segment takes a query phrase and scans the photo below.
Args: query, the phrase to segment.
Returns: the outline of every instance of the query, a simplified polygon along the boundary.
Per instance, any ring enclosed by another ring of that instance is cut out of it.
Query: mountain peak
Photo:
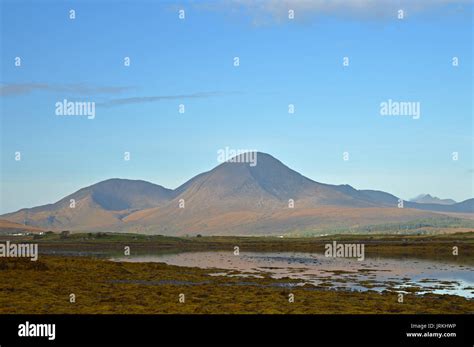
[[[269,154],[263,152],[253,151],[247,151],[233,155],[229,155],[225,160],[225,161],[220,158],[224,165],[225,163],[236,164],[247,164],[252,167],[257,166],[260,160],[261,163],[276,162],[282,164],[280,161]]]
[[[83,188],[54,203],[3,215],[8,221],[41,227],[47,230],[99,230],[144,231],[153,233],[178,234],[201,232],[213,233],[234,232],[246,234],[263,233],[277,233],[295,230],[308,230],[326,225],[347,225],[343,220],[349,216],[351,224],[396,222],[431,216],[430,212],[422,212],[418,210],[473,213],[474,209],[474,199],[457,204],[453,200],[437,198],[427,194],[417,197],[417,202],[407,202],[404,209],[397,208],[398,198],[382,191],[358,190],[349,185],[335,185],[318,183],[293,170],[271,155],[263,152],[251,151],[235,155],[217,166],[192,178],[173,191],[147,181],[116,178],[111,178]],[[429,203],[421,203],[422,198]]]
[[[427,204],[451,205],[456,203],[456,201],[452,199],[443,199],[433,196],[429,194],[421,194],[412,199],[410,199],[410,202],[422,203]]]

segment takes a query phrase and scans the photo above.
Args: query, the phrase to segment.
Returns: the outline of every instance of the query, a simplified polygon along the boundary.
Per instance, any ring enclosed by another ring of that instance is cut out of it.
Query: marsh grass
[[[179,267],[158,263],[122,263],[86,257],[72,257],[42,256],[36,263],[25,259],[0,259],[0,314],[21,313],[26,314],[63,313],[136,314],[140,313],[153,314],[196,314],[207,313],[236,314],[240,313],[299,314],[388,313],[474,313],[474,301],[457,296],[441,295],[427,295],[421,296],[408,293],[404,298],[404,303],[397,303],[397,293],[386,291],[379,293],[373,291],[359,292],[328,290],[325,285],[317,287],[307,285],[288,288],[280,286],[281,280],[266,278],[255,278],[249,279],[209,276],[209,270]],[[178,303],[178,293],[185,293],[185,303]],[[289,292],[295,294],[295,303],[288,303]],[[69,296],[73,292],[76,296],[76,303],[69,303]]]
[[[44,235],[18,237],[14,239],[6,236],[0,237],[0,241],[8,239],[14,242],[38,242],[41,256],[38,261],[33,262],[28,259],[0,258],[0,313],[33,314],[39,313],[158,314],[245,313],[296,314],[407,313],[474,313],[474,301],[459,296],[430,294],[416,295],[418,288],[410,287],[404,297],[404,303],[398,303],[396,288],[390,288],[382,293],[370,290],[376,283],[369,281],[364,284],[370,289],[365,292],[331,289],[334,284],[329,280],[316,287],[311,285],[295,286],[299,281],[289,279],[255,278],[249,278],[209,275],[223,270],[180,267],[158,263],[113,262],[96,256],[123,252],[123,246],[130,246],[133,254],[158,252],[232,250],[237,244],[241,251],[285,251],[322,253],[325,243],[334,241],[349,242],[363,242],[366,246],[366,256],[432,259],[459,263],[459,266],[471,267],[474,262],[474,232],[444,235],[336,235],[314,238],[234,237],[175,237],[104,233],[100,234],[86,233],[72,234],[66,237],[52,233]],[[185,304],[177,302],[179,293],[185,293]],[[287,296],[292,292],[295,296],[295,303],[289,303]],[[459,256],[453,256],[452,248],[455,244],[459,249]],[[68,297],[72,293],[76,295],[76,302],[71,304]],[[55,252],[66,252],[63,256],[50,255]],[[69,256],[67,252],[85,256]]]

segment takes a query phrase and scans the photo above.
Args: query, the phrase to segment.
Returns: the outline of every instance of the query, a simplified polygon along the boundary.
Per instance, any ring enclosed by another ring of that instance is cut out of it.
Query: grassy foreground
[[[239,245],[241,250],[280,251],[321,251],[325,242],[334,240],[366,243],[366,255],[389,256],[414,256],[418,258],[441,259],[453,261],[452,249],[453,245],[459,246],[459,255],[454,261],[471,265],[473,261],[473,233],[453,235],[427,236],[331,236],[314,239],[239,238],[235,237],[172,238],[155,236],[105,234],[101,235],[79,234],[61,238],[56,234],[34,239],[30,237],[11,240],[15,242],[38,242],[42,251],[46,253],[76,251],[86,252],[88,256],[50,255],[42,254],[35,263],[28,259],[0,258],[0,314],[17,313],[33,314],[48,313],[111,313],[124,314],[145,313],[149,314],[166,313],[206,313],[331,314],[374,313],[435,313],[454,314],[474,312],[474,301],[457,296],[430,294],[426,295],[404,294],[403,303],[398,302],[397,292],[356,292],[326,289],[309,285],[295,287],[290,285],[296,281],[288,279],[225,277],[208,275],[214,270],[173,266],[160,263],[138,263],[114,262],[91,256],[88,252],[121,252],[124,245],[129,245],[133,253],[143,251],[232,249],[233,245]],[[294,302],[289,302],[289,294],[294,294]],[[179,301],[180,294],[184,294],[184,303]],[[75,302],[70,302],[71,294],[75,294]]]
[[[396,293],[385,292],[381,294],[370,291],[365,293],[316,289],[310,286],[286,288],[280,286],[281,280],[252,278],[248,279],[208,276],[209,270],[177,267],[159,263],[116,263],[105,260],[81,257],[60,257],[44,256],[36,262],[23,259],[0,260],[0,313],[151,313],[288,313],[299,314],[387,313],[474,313],[474,301],[455,296],[425,295],[426,296],[405,295],[403,304],[398,302]],[[288,297],[290,293],[294,294],[294,303],[289,303]],[[76,302],[70,303],[70,294],[75,294]],[[179,294],[185,294],[184,303],[179,302]]]

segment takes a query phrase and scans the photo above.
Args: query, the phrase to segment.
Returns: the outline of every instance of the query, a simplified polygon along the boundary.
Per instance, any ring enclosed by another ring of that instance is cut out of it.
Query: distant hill
[[[452,205],[457,203],[456,202],[456,201],[452,199],[441,199],[437,197],[434,197],[429,194],[421,194],[414,198],[409,200],[412,202],[428,204]]]
[[[111,226],[120,222],[123,217],[135,211],[159,206],[164,204],[172,198],[174,191],[145,181],[121,179],[110,179],[79,190],[55,203],[21,210],[14,213],[4,215],[7,220],[22,223],[26,221],[30,225],[52,230],[61,230],[65,229],[76,230],[85,230]],[[75,207],[71,208],[73,203]]]
[[[474,213],[474,197],[473,199],[469,199],[462,202],[450,205],[436,204],[423,204],[411,202],[405,202],[405,206],[409,208],[414,208],[422,210],[436,211],[441,212],[464,213]]]
[[[355,228],[365,225],[374,225],[382,223],[402,223],[420,219],[444,217],[438,212],[474,213],[473,199],[451,205],[429,204],[405,201],[404,208],[398,208],[399,198],[386,192],[371,190],[358,190],[348,185],[333,185],[316,182],[291,169],[270,155],[258,152],[256,166],[244,162],[244,156],[239,156],[191,179],[173,191],[148,182],[122,179],[107,180],[82,189],[53,204],[22,210],[1,216],[10,221],[21,223],[26,220],[30,224],[50,230],[113,231],[128,231],[169,235],[201,234],[254,235],[267,235],[326,228]],[[70,207],[72,198],[75,202],[75,208]]]
[[[44,230],[40,228],[28,225],[26,225],[9,221],[4,219],[0,219],[0,234],[5,233],[16,233],[23,232],[36,233],[43,232]]]

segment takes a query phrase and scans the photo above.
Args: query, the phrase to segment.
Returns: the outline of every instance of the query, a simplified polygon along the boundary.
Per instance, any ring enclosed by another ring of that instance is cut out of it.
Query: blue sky
[[[217,165],[217,151],[227,146],[234,149],[253,149],[269,153],[300,173],[319,182],[351,185],[358,189],[378,189],[409,199],[421,193],[462,200],[473,197],[472,50],[472,3],[464,1],[393,1],[349,0],[341,6],[328,6],[327,2],[298,0],[282,2],[233,0],[200,2],[144,1],[22,1],[0,0],[1,6],[1,213],[56,201],[82,187],[113,177],[147,180],[173,189],[193,176]],[[389,100],[421,102],[421,118],[416,120],[405,116],[380,116],[380,103]],[[63,100],[96,102],[96,117],[92,120],[82,116],[56,116],[55,103]],[[405,9],[405,19],[397,19],[397,8]],[[287,19],[287,9],[295,9],[295,20]],[[178,19],[178,9],[186,10],[185,20]],[[288,104],[295,104],[295,114],[288,114]],[[125,151],[131,152],[131,161],[122,160]],[[69,19],[69,9],[76,10],[76,19]],[[124,57],[131,57],[131,66],[124,67]],[[185,114],[178,113],[178,104],[185,104]],[[350,65],[343,68],[342,59],[349,56]],[[15,67],[15,57],[22,57],[21,67]],[[459,67],[453,67],[451,59],[459,57]],[[240,57],[240,67],[233,66],[233,59]],[[452,152],[460,153],[457,161],[452,161]],[[128,98],[150,98],[131,103]],[[344,151],[349,152],[349,161],[342,160]],[[15,161],[16,151],[21,152],[21,161]]]

